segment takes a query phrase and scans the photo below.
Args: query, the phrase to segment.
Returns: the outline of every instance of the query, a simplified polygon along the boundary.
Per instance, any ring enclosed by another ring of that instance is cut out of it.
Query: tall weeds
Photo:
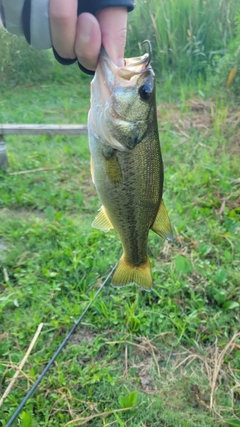
[[[187,75],[197,76],[200,72],[204,74],[208,65],[212,63],[214,55],[218,54],[222,55],[226,52],[228,44],[235,36],[234,17],[237,10],[239,10],[239,0],[136,0],[136,8],[129,18],[129,28],[128,35],[127,54],[133,55],[134,47],[137,43],[146,39],[151,40],[153,46],[155,67],[159,73],[174,72],[178,72],[181,79]]]
[[[153,50],[153,66],[156,74],[168,74],[170,78],[178,76],[181,80],[198,77],[199,73],[205,77],[212,74],[212,66],[216,65],[215,71],[221,66],[223,79],[227,78],[231,66],[235,66],[239,56],[240,12],[240,0],[135,0],[136,5],[135,9],[129,16],[126,56],[133,56],[138,55],[141,41],[148,39],[152,42]],[[65,81],[66,78],[76,80],[77,67],[62,67],[53,59],[50,52],[40,52],[29,46],[23,38],[19,38],[0,29],[0,88],[7,86],[9,84],[21,84],[29,81],[34,82],[54,80]],[[230,57],[226,55],[227,62],[223,57],[227,52]]]

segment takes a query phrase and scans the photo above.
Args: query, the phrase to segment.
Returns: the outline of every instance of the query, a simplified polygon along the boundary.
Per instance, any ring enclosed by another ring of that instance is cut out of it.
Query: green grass
[[[107,285],[85,317],[83,322],[21,413],[14,425],[29,426],[77,426],[88,420],[90,426],[163,427],[211,427],[240,425],[239,376],[240,363],[239,336],[227,347],[230,341],[239,331],[240,320],[239,221],[239,185],[238,132],[234,126],[234,107],[222,98],[208,101],[194,100],[195,110],[189,102],[186,88],[181,87],[181,97],[172,101],[172,85],[167,82],[158,85],[159,123],[162,150],[165,166],[165,203],[170,215],[176,238],[170,245],[151,232],[149,239],[149,251],[155,286],[150,294],[131,286],[118,290]],[[39,324],[43,321],[43,328],[28,360],[0,410],[0,418],[4,426],[27,392],[96,291],[105,276],[120,257],[121,246],[115,232],[105,234],[90,227],[99,205],[90,177],[88,143],[85,137],[51,137],[10,136],[6,138],[10,168],[0,174],[0,347],[1,392],[5,390],[18,365],[24,356]],[[89,104],[88,84],[56,84],[16,88],[1,95],[0,123],[86,123]],[[21,174],[14,173],[39,168],[47,170]],[[187,92],[192,94],[204,91],[202,86]],[[211,395],[214,404],[209,408]]]
[[[225,82],[229,73],[234,66],[238,67],[239,57],[240,5],[239,0],[136,0],[136,5],[134,11],[128,15],[128,31],[126,56],[137,56],[140,49],[146,50],[146,46],[141,48],[140,43],[147,38],[151,41],[153,48],[153,64],[158,75],[177,77],[185,81],[197,80],[199,75],[209,78],[213,74]],[[1,74],[0,85],[1,89],[10,84],[14,86],[27,83],[30,81],[34,83],[54,81],[70,81],[74,82],[79,71],[77,65],[69,67],[63,67],[54,60],[51,51],[38,51],[27,44],[24,38],[20,38],[0,30],[0,64]],[[239,77],[236,82],[239,88]]]
[[[222,55],[227,52],[229,43],[236,37],[236,24],[235,19],[240,13],[239,2],[234,0],[230,1],[210,0],[205,1],[199,0],[192,1],[190,0],[148,0],[137,0],[134,12],[129,16],[128,49],[128,53],[132,55],[133,46],[146,39],[152,40],[153,45],[154,59],[158,73],[167,74],[171,73],[174,75],[179,74],[181,79],[192,78],[196,79],[199,73],[206,74],[206,70],[209,65],[216,66],[216,55]]]

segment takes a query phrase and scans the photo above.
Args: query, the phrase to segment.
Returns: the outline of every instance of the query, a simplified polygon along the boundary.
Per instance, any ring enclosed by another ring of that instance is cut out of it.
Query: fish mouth
[[[128,121],[118,114],[114,106],[114,91],[118,88],[130,90],[137,86],[138,80],[141,76],[144,77],[153,72],[150,65],[151,53],[146,53],[142,56],[124,59],[124,65],[120,68],[112,62],[107,53],[104,47],[102,47],[100,53],[98,65],[93,79],[91,83],[91,102],[90,121],[94,132],[97,133],[101,140],[103,140],[113,148],[122,151],[126,151],[127,147],[123,145],[110,134],[109,125],[109,120],[119,120],[122,124],[125,122],[127,127]]]
[[[150,54],[146,53],[142,56],[124,59],[124,67],[119,67],[114,64],[109,57],[104,47],[102,47],[100,53],[98,65],[93,79],[91,85],[92,90],[92,94],[96,101],[96,97],[99,97],[102,101],[102,105],[104,106],[108,100],[114,88],[118,86],[123,88],[131,87],[135,86],[140,75],[141,75],[145,72],[152,70],[150,64],[149,65]]]
[[[124,59],[124,66],[120,67],[116,66],[111,60],[108,55],[104,47],[102,47],[100,53],[99,61],[98,65],[93,82],[98,79],[100,73],[102,77],[105,76],[106,82],[109,82],[109,89],[112,89],[112,85],[116,86],[118,84],[122,86],[128,86],[128,81],[131,86],[136,82],[131,80],[134,78],[137,80],[140,74],[147,70],[151,69],[150,64],[150,54],[146,53],[142,56]]]

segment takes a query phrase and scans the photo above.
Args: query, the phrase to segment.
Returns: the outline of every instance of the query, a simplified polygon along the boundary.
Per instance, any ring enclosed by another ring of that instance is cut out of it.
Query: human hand
[[[77,16],[78,0],[50,0],[49,11],[52,42],[55,49],[62,58],[73,59],[77,56],[78,60],[82,66],[89,70],[95,70],[97,65],[101,45],[103,45],[112,61],[118,66],[122,66],[126,39],[127,15],[127,9],[124,7],[110,7],[99,11],[95,16],[89,13],[85,12]]]

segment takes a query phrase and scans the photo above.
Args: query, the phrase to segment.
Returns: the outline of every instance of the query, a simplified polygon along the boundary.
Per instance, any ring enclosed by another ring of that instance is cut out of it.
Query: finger
[[[66,58],[72,59],[76,57],[74,49],[75,39],[76,35],[77,15],[77,0],[50,0],[49,10],[50,18],[51,35],[54,48],[61,57]]]
[[[79,15],[77,23],[77,29],[75,47],[75,51],[77,55],[79,61],[83,66],[89,70],[95,70],[97,65],[98,59],[99,54],[101,46],[101,36],[100,27],[98,22],[94,15],[87,13],[83,13]]]
[[[112,61],[118,66],[122,66],[123,64],[124,51],[126,42],[127,26],[127,9],[122,7],[110,7],[102,10],[98,12],[97,17],[100,26],[102,37],[102,43]]]

